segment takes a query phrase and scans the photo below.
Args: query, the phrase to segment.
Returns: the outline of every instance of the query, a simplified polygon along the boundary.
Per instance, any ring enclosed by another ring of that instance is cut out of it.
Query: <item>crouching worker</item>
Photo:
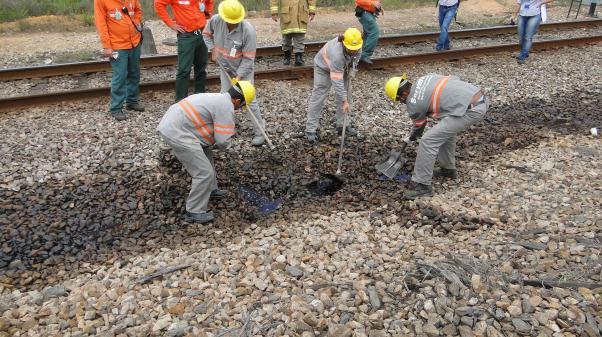
[[[351,73],[354,73],[361,55],[362,43],[363,45],[362,35],[357,28],[348,28],[344,34],[327,42],[316,55],[314,59],[314,84],[312,93],[309,99],[308,110],[305,132],[306,137],[310,142],[314,143],[318,141],[317,131],[325,99],[327,98],[331,86],[334,86],[336,95],[336,129],[341,134],[344,121],[344,114],[350,113],[351,97],[351,93],[349,83]],[[357,130],[348,123],[346,130],[347,134],[353,136],[357,135]]]
[[[224,93],[203,93],[191,95],[170,107],[162,119],[157,129],[166,143],[170,146],[175,155],[192,177],[192,186],[186,204],[186,218],[190,221],[198,223],[205,223],[214,220],[214,214],[207,209],[209,200],[226,198],[227,192],[218,188],[213,162],[213,148],[224,149],[227,145],[230,138],[235,133],[234,112],[253,101],[255,96],[255,88],[249,81],[240,81]]]
[[[406,79],[405,75],[389,79],[385,86],[385,93],[394,101],[398,101],[407,105],[407,111],[414,124],[411,134],[404,141],[409,144],[422,137],[418,149],[412,179],[411,186],[404,195],[404,199],[414,199],[418,197],[435,195],[432,186],[432,176],[457,179],[457,172],[455,160],[456,135],[483,119],[489,105],[489,100],[483,93],[479,87],[463,81],[455,76],[444,76],[436,74],[429,74],[420,78],[413,84]],[[427,122],[427,116],[440,121],[422,136]],[[438,160],[440,168],[434,171],[434,163]]]

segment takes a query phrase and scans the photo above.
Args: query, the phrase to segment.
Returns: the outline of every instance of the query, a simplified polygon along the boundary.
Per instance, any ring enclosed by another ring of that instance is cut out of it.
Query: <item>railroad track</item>
[[[106,61],[70,63],[57,65],[16,68],[0,70],[0,81],[6,81],[19,79],[38,78],[67,75],[110,71],[110,64]],[[512,34],[516,33],[516,26],[496,26],[492,27],[451,31],[450,34],[452,38],[468,38],[497,35]],[[428,33],[393,35],[381,37],[378,43],[381,46],[432,41],[438,38],[440,32],[426,32]],[[542,24],[539,29],[545,31],[564,29],[568,29],[583,28],[602,25],[602,19],[588,20],[550,23]],[[147,68],[151,67],[172,66],[177,64],[177,55],[162,55],[158,56],[145,57],[141,59],[141,67]],[[274,56],[282,54],[280,45],[257,48],[257,57]],[[325,41],[309,43],[305,46],[308,52],[317,52],[323,45]]]
[[[374,63],[373,68],[381,68],[406,64],[412,64],[426,62],[459,59],[469,57],[516,51],[520,48],[515,43],[483,47],[451,50],[447,51],[416,54],[381,58],[373,59]],[[34,95],[9,97],[0,99],[0,111],[4,111],[31,106],[83,99],[109,96],[110,87],[101,87],[61,92],[57,92]],[[313,73],[313,66],[304,66],[302,67],[291,67],[260,71],[255,72],[255,80],[291,80],[311,77]],[[571,46],[580,46],[588,44],[598,43],[602,41],[602,35],[595,36],[534,42],[532,50],[540,50]],[[175,80],[141,83],[140,92],[173,90]],[[219,76],[208,76],[207,81],[208,86],[219,86]]]

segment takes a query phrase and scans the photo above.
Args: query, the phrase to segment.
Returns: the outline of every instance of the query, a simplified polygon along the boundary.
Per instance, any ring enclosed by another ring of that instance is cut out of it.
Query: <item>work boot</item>
[[[303,66],[304,64],[303,57],[303,53],[301,52],[296,52],[295,55],[295,61],[294,65],[297,66]]]
[[[291,51],[289,50],[285,51],[284,50],[284,54],[283,65],[287,65],[286,66],[290,65],[291,57]]]
[[[318,141],[318,137],[316,133],[314,132],[305,132],[305,135],[307,139],[310,143],[317,143]]]
[[[346,130],[346,135],[353,136],[357,136],[358,132],[352,125],[347,125]],[[338,134],[342,136],[342,132],[343,128],[341,127],[337,127],[336,129]]]
[[[118,121],[123,121],[127,119],[127,117],[125,113],[121,110],[117,110],[119,111],[112,111],[111,113],[114,118]]]
[[[213,213],[211,212],[205,212],[195,213],[187,211],[186,210],[185,216],[186,220],[192,222],[202,224],[210,222],[214,220],[215,218]]]
[[[438,168],[433,171],[433,177],[441,177],[446,178],[455,179],[459,176],[456,169]]]
[[[226,190],[222,190],[218,188],[218,189],[213,190],[210,195],[210,200],[221,200],[227,197],[228,193],[228,191]]]
[[[413,200],[417,198],[425,196],[429,196],[430,197],[434,195],[434,192],[431,185],[427,185],[419,183],[414,182],[412,181],[408,186],[408,188],[404,194],[404,199],[409,200]]]
[[[365,63],[369,65],[373,65],[373,61],[368,57],[362,57],[360,58],[360,62],[361,62]]]
[[[257,135],[253,137],[252,142],[251,141],[252,146],[260,146],[264,144],[265,140],[265,138],[261,135]]]
[[[140,103],[137,103],[133,104],[126,104],[126,110],[131,110],[139,112],[144,112],[145,110],[144,105],[143,107]]]

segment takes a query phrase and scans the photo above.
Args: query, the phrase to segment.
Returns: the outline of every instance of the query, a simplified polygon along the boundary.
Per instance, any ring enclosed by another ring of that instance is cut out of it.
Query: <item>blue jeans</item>
[[[111,58],[110,60],[112,71],[110,112],[115,112],[122,109],[124,102],[131,105],[135,104],[139,102],[140,63],[141,44],[132,49],[116,50],[118,54],[117,60]]]
[[[456,14],[458,8],[458,4],[450,6],[445,6],[439,5],[439,17],[440,35],[436,45],[436,49],[437,51],[445,49],[446,50],[450,49],[450,42],[448,32],[449,27]]]
[[[379,36],[379,29],[376,21],[376,17],[374,14],[367,11],[364,11],[361,17],[359,17],[359,20],[362,25],[363,29],[363,42],[362,53],[361,58],[370,58],[372,55],[377,44]]]
[[[519,15],[517,24],[518,26],[519,43],[521,50],[518,56],[518,60],[523,60],[529,57],[529,52],[532,46],[533,37],[536,33],[539,26],[541,22],[541,15],[531,16],[521,16]]]

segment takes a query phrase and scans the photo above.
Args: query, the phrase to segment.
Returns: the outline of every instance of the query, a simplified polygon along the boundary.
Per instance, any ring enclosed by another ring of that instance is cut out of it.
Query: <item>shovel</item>
[[[275,147],[268,136],[264,129],[259,122],[254,114],[253,114],[248,105],[249,102],[245,102],[245,107],[248,113],[251,117],[254,123],[260,131],[267,142],[270,148],[270,149],[274,149]],[[232,86],[236,84],[235,80],[233,83],[233,78],[232,76],[219,61],[215,61],[219,67],[227,76]]]
[[[392,150],[389,155],[389,158],[385,161],[376,165],[375,166],[376,170],[380,173],[386,176],[390,179],[396,177],[399,171],[408,161],[408,159],[402,155],[406,148],[408,143],[404,142],[399,151]]]
[[[342,132],[341,138],[341,142],[339,152],[339,156],[336,173],[334,174],[325,173],[321,173],[321,179],[318,180],[311,183],[306,186],[312,195],[320,196],[328,194],[333,194],[342,188],[344,183],[344,179],[341,173],[343,154],[346,129],[347,123],[348,113],[345,113]]]

